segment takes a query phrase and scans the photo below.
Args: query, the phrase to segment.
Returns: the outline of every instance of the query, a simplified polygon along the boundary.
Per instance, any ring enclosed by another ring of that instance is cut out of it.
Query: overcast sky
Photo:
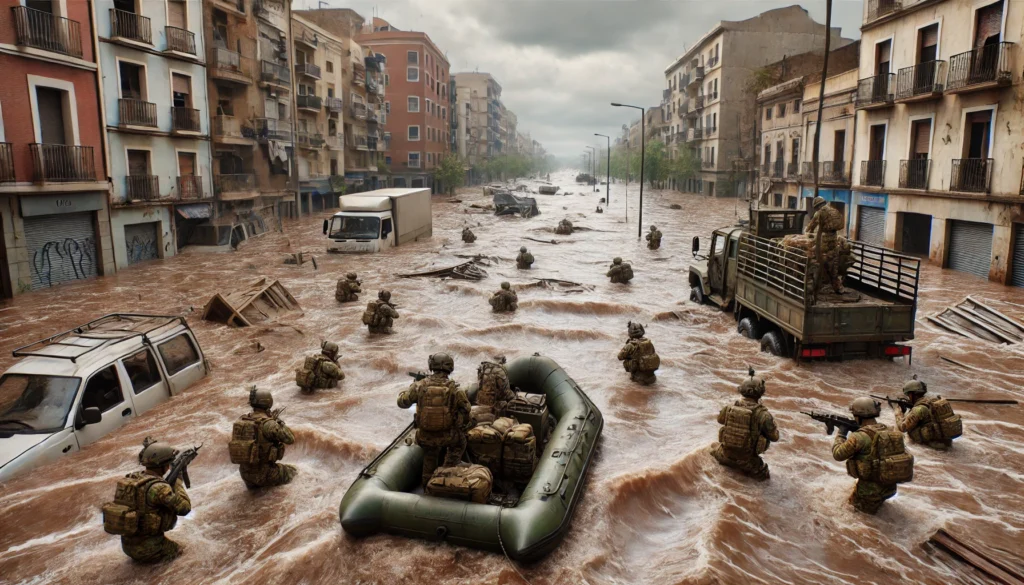
[[[604,144],[604,139],[592,136],[596,132],[615,136],[623,124],[639,118],[637,111],[608,106],[613,101],[648,107],[660,104],[662,88],[667,87],[663,69],[720,20],[741,20],[778,7],[800,3],[818,23],[825,20],[825,0],[786,2],[764,0],[329,0],[328,6],[353,8],[368,19],[375,11],[398,29],[425,31],[448,57],[452,73],[477,70],[491,73],[502,87],[502,102],[517,114],[519,132],[528,132],[559,157],[578,157],[586,145]],[[842,27],[843,37],[858,38],[862,11],[862,0],[834,0],[833,25]],[[316,8],[317,0],[294,0],[294,8]]]

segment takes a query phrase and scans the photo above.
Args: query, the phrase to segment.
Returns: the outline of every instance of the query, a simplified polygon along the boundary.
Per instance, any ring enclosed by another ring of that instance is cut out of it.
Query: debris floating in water
[[[287,289],[277,280],[270,281],[266,278],[262,278],[245,288],[233,291],[226,294],[216,293],[208,302],[203,310],[202,319],[224,323],[237,327],[246,327],[274,320],[283,313],[300,308],[298,303]]]
[[[1024,342],[1024,323],[1013,319],[967,295],[967,297],[959,303],[927,318],[931,322],[948,331],[965,337],[997,343],[1016,345]]]
[[[427,277],[447,278],[478,281],[487,277],[488,273],[477,265],[478,260],[476,259],[455,266],[417,273],[399,274],[398,276],[404,278]]]

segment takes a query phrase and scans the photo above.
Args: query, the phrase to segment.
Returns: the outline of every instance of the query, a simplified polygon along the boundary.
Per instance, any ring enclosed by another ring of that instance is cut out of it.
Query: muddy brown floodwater
[[[647,191],[643,227],[655,222],[665,235],[662,249],[651,253],[637,239],[636,185],[630,185],[629,222],[624,220],[623,185],[613,185],[611,207],[595,215],[599,195],[573,183],[572,172],[553,176],[563,189],[559,196],[536,196],[543,213],[533,219],[499,218],[468,206],[489,201],[478,189],[464,189],[457,203],[434,197],[434,238],[374,256],[327,256],[318,216],[285,223],[284,232],[249,241],[234,253],[209,255],[187,250],[177,257],[120,271],[114,276],[20,296],[0,307],[0,368],[11,366],[10,349],[115,311],[186,314],[214,368],[207,379],[75,455],[0,485],[0,583],[418,583],[427,584],[520,583],[520,579],[502,555],[386,535],[357,540],[342,533],[337,506],[359,470],[409,422],[412,413],[396,408],[396,395],[411,382],[405,372],[425,368],[428,353],[445,350],[455,357],[457,382],[472,383],[478,362],[500,353],[512,358],[539,352],[561,363],[605,414],[605,428],[581,503],[564,543],[545,560],[520,569],[532,583],[930,583],[982,582],[922,543],[939,527],[1008,557],[1024,557],[1024,407],[957,405],[966,431],[949,454],[912,446],[916,475],[875,518],[858,514],[846,503],[853,481],[830,455],[831,437],[798,411],[816,407],[842,413],[854,396],[893,393],[915,372],[936,392],[953,397],[1024,398],[1024,353],[936,331],[919,318],[971,293],[989,300],[1000,310],[1021,315],[1024,293],[929,265],[924,271],[913,365],[884,361],[800,364],[759,353],[757,344],[736,334],[731,315],[688,302],[689,241],[746,214],[743,202]],[[170,535],[187,549],[183,558],[157,567],[136,567],[121,552],[118,539],[103,532],[99,506],[112,497],[116,479],[135,469],[141,441],[148,434],[178,446],[206,444],[191,470],[193,510]],[[300,470],[294,484],[250,493],[229,461],[226,446],[233,420],[247,409],[247,384],[271,388],[298,440],[285,459]],[[783,438],[765,456],[773,474],[769,483],[755,483],[717,465],[706,451],[717,438],[716,412],[732,399],[749,363],[769,379],[765,403],[775,415]],[[273,325],[240,330],[198,320],[208,297],[263,275],[282,280],[304,309]],[[336,279],[347,271],[358,271],[368,298],[387,286],[401,314],[392,336],[370,337],[359,321],[365,302],[339,305],[332,298]],[[339,342],[346,379],[339,388],[303,397],[294,385],[294,369],[324,338]],[[643,322],[663,359],[656,386],[635,386],[616,359],[629,319]],[[480,282],[396,278],[394,274],[459,263],[468,254],[491,256],[490,277]],[[493,315],[486,300],[504,279],[519,289],[520,310],[514,315]],[[633,263],[636,279],[628,286],[610,285],[603,274],[616,254]],[[592,284],[593,291],[570,293],[526,286],[543,276]],[[315,251],[320,269],[282,265],[285,252]],[[513,260],[520,245],[528,245],[537,259],[531,271],[517,271]],[[550,232],[563,216],[591,230],[560,238]],[[479,239],[464,245],[459,231],[468,223]],[[526,237],[559,240],[557,246],[528,241]]]

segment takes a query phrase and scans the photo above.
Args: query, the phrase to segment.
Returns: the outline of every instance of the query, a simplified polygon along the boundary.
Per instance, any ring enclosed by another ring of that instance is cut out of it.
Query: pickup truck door
[[[178,334],[168,339],[155,344],[167,378],[171,395],[176,395],[186,388],[206,375],[206,367],[198,344],[189,330]]]
[[[128,387],[131,391],[136,415],[140,415],[160,403],[167,401],[170,397],[169,385],[157,363],[152,347],[146,347],[132,355],[122,358],[119,362],[123,370],[123,374],[129,382]]]
[[[711,287],[711,294],[723,294],[726,253],[726,238],[714,232],[708,262],[708,277]]]
[[[382,242],[381,249],[395,246],[395,234],[393,224],[394,226],[393,218],[389,217],[382,218],[381,229],[381,238]]]
[[[84,384],[79,404],[74,416],[84,408],[96,407],[100,410],[102,419],[97,423],[76,428],[75,432],[80,448],[96,441],[128,422],[134,415],[134,407],[129,390],[130,384],[127,379],[122,378],[118,363],[113,363],[93,373]]]
[[[734,237],[728,237],[728,248],[727,259],[725,263],[723,282],[724,282],[722,295],[725,302],[731,301],[734,297],[736,289],[737,258],[738,248],[738,238]]]

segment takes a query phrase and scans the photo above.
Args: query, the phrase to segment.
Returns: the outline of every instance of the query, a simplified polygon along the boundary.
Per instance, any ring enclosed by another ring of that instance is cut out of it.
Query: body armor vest
[[[849,475],[858,479],[889,485],[912,481],[914,457],[906,452],[902,432],[891,430],[881,423],[862,427],[857,431],[868,435],[871,440],[869,449],[848,460],[846,464]]]
[[[147,496],[149,490],[156,482],[163,482],[162,478],[139,472],[129,475],[118,481],[115,494],[114,501],[103,505],[102,510],[105,532],[122,536],[154,536],[173,529],[177,521],[177,516],[172,512],[155,508],[148,503]]]
[[[648,338],[644,337],[636,342],[632,359],[636,362],[638,371],[656,371],[660,366],[660,358],[656,352],[652,342]]]
[[[232,463],[243,465],[269,465],[283,458],[285,453],[285,445],[277,442],[268,440],[264,435],[262,430],[263,424],[271,418],[263,413],[254,412],[245,415],[233,424],[232,436],[229,446],[229,454]]]

